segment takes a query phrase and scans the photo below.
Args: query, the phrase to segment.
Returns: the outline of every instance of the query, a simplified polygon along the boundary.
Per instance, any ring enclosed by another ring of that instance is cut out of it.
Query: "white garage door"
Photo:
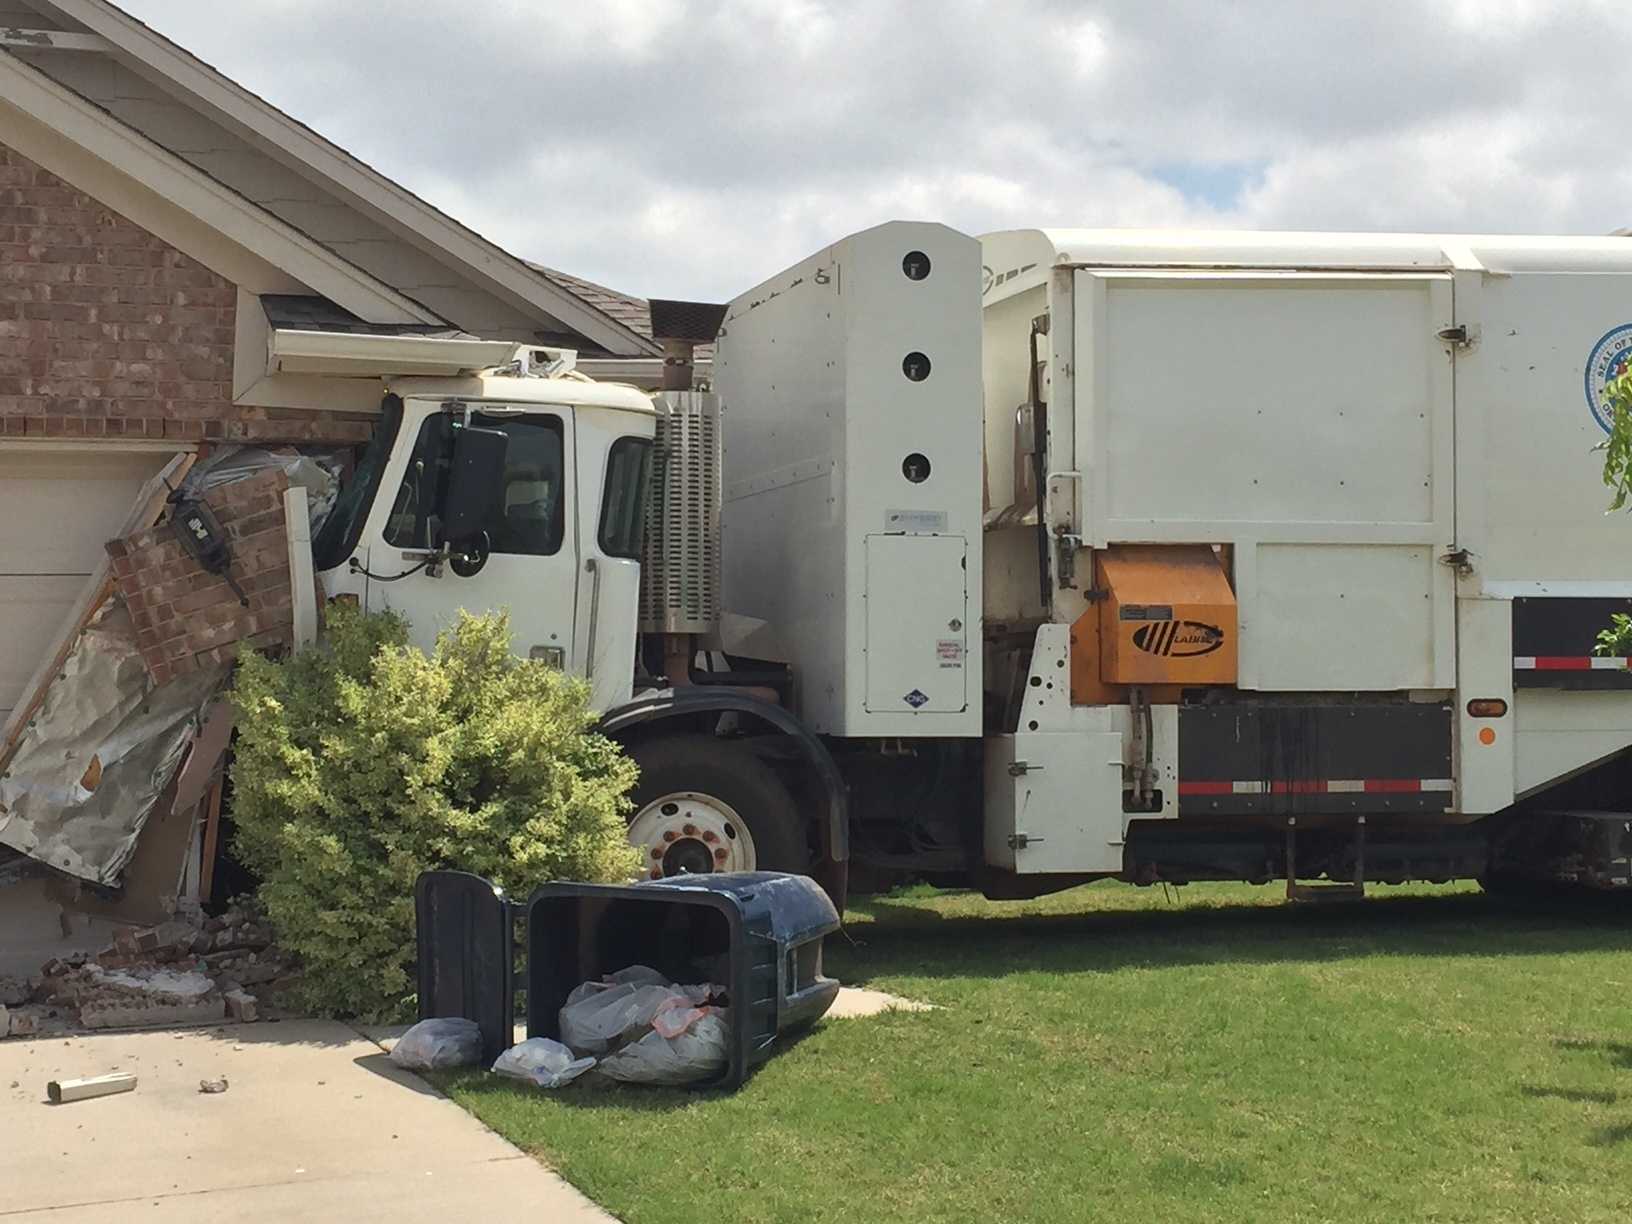
[[[92,572],[104,554],[104,543],[118,532],[143,484],[172,458],[167,452],[82,452],[20,449],[0,450],[0,725],[6,720]]]

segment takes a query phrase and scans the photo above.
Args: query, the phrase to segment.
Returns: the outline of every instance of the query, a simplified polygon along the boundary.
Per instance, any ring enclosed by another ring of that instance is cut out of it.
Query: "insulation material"
[[[198,723],[201,711],[226,674],[225,666],[190,672],[160,686],[153,686],[143,665],[130,616],[121,603],[110,603],[80,636],[0,782],[0,842],[72,876],[112,886],[130,859],[144,824],[175,772]]]
[[[247,478],[274,468],[283,470],[291,486],[307,489],[312,534],[317,532],[337,501],[344,471],[346,452],[337,450],[297,450],[292,447],[265,448],[246,446],[221,447],[194,466],[182,486],[189,491],[202,494],[223,485]]]

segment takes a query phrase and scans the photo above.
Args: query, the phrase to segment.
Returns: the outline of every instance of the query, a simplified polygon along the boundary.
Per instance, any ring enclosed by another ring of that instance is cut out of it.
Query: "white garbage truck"
[[[970,885],[994,897],[1026,897],[1106,876],[1138,883],[1284,879],[1292,896],[1353,895],[1368,883],[1477,878],[1492,886],[1628,884],[1632,675],[1624,658],[1595,655],[1597,632],[1632,605],[1632,522],[1607,513],[1598,445],[1610,420],[1604,388],[1632,362],[1632,243],[1625,239],[1155,231],[1015,231],[975,239],[936,224],[894,222],[848,237],[715,310],[654,305],[678,386],[654,395],[573,375],[570,354],[523,350],[506,369],[390,379],[377,433],[313,549],[326,593],[402,612],[425,641],[458,609],[509,608],[519,650],[587,678],[605,728],[642,766],[630,832],[652,876],[760,867],[811,872],[842,897],[848,871]],[[708,390],[691,389],[690,345],[715,343]]]

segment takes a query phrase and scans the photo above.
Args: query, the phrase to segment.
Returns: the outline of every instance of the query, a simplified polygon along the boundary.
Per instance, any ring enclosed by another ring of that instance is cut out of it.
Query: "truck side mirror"
[[[500,430],[465,427],[456,436],[452,465],[442,517],[442,539],[452,544],[474,537],[483,530],[501,504],[508,443],[508,436]]]

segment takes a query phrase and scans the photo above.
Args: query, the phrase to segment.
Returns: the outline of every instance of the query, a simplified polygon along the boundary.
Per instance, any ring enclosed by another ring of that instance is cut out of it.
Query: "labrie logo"
[[[1208,654],[1220,648],[1224,640],[1223,630],[1215,626],[1187,620],[1165,620],[1147,623],[1133,631],[1132,640],[1137,648],[1149,654],[1165,657],[1192,657]]]

